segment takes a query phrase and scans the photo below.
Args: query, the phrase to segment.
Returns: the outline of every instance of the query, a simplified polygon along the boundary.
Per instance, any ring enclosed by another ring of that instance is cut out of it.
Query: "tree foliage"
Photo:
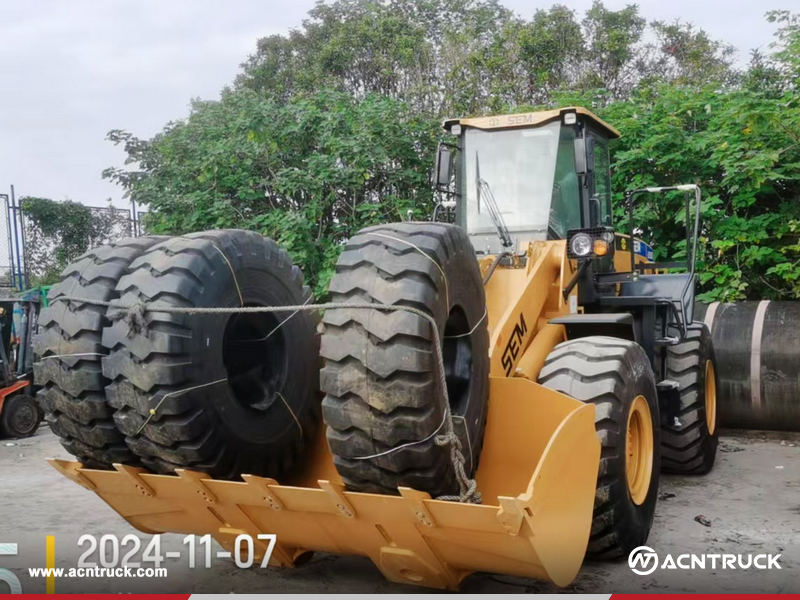
[[[125,185],[134,199],[150,206],[148,229],[154,233],[178,233],[215,228],[240,227],[259,230],[285,246],[320,290],[325,288],[341,243],[357,230],[371,224],[408,218],[409,210],[416,219],[428,218],[433,207],[429,165],[435,145],[436,131],[429,119],[412,113],[403,103],[373,93],[360,100],[341,92],[323,91],[283,103],[248,90],[225,93],[220,102],[194,102],[189,120],[174,123],[148,143],[121,131],[112,131],[109,138],[124,145],[130,159],[142,170],[132,174],[124,169],[109,169],[105,175]]]
[[[799,289],[798,249],[800,209],[800,131],[786,124],[800,121],[800,101],[792,92],[777,100],[749,90],[739,89],[721,93],[709,87],[701,89],[663,85],[636,91],[629,102],[615,103],[599,109],[600,114],[616,124],[624,133],[614,152],[614,186],[621,211],[621,190],[679,183],[698,183],[703,191],[700,276],[703,301],[798,297]],[[637,222],[661,259],[685,257],[683,193],[642,197],[644,203],[637,211]]]
[[[769,12],[767,18],[778,26],[775,46],[768,52],[754,51],[748,68],[733,69],[733,47],[682,21],[648,23],[635,4],[613,11],[597,0],[583,16],[558,3],[527,16],[515,14],[495,0],[337,0],[318,3],[298,30],[261,39],[230,88],[215,102],[194,102],[188,119],[170,124],[150,141],[121,130],[110,132],[109,139],[126,147],[128,166],[106,170],[105,175],[121,184],[132,199],[149,206],[151,231],[173,233],[218,227],[249,227],[274,237],[287,247],[322,293],[342,242],[361,227],[376,222],[429,215],[433,202],[429,172],[443,116],[474,115],[576,104],[588,106],[623,131],[623,138],[611,147],[618,212],[623,190],[644,186],[697,182],[704,189],[700,276],[705,299],[794,298],[800,291],[800,215],[798,211],[800,149],[798,81],[800,74],[800,16],[784,11]],[[660,256],[679,257],[686,252],[682,195],[648,197],[636,212],[643,236],[655,245]]]
[[[125,216],[122,223],[113,209],[94,209],[72,201],[57,202],[46,198],[32,197],[23,197],[20,202],[23,215],[25,242],[25,262],[29,276],[34,284],[48,284],[56,282],[60,273],[67,265],[90,248],[106,243],[113,238],[129,235],[130,225]]]
[[[325,86],[359,96],[373,92],[406,101],[415,109],[438,115],[472,114],[502,110],[510,106],[548,102],[553,91],[567,87],[579,90],[604,88],[616,99],[624,98],[644,78],[655,74],[665,81],[721,81],[729,75],[732,48],[711,39],[704,33],[683,22],[647,24],[635,4],[614,12],[597,0],[581,21],[571,9],[557,3],[548,10],[537,10],[530,19],[520,17],[494,0],[339,0],[329,4],[319,2],[300,28],[285,36],[270,36],[259,41],[256,52],[247,59],[235,85],[286,101],[299,92],[312,92]],[[648,28],[659,43],[643,42]]]

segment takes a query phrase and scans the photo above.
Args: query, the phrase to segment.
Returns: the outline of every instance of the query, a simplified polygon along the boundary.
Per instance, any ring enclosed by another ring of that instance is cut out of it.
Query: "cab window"
[[[599,210],[598,217],[599,225],[604,226],[613,226],[613,218],[611,198],[611,189],[609,171],[610,162],[609,157],[608,140],[607,140],[592,133],[593,142],[594,160],[594,187],[593,194],[599,201]]]
[[[581,206],[579,180],[575,171],[574,156],[574,149],[575,131],[570,127],[561,127],[555,170],[555,175],[552,192],[548,235],[549,239],[562,239],[566,237],[568,230],[581,228]]]

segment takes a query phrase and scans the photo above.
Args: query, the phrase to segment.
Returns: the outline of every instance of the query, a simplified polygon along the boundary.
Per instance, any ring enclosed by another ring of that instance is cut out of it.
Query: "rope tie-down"
[[[336,302],[285,306],[231,307],[187,307],[139,301],[133,304],[125,304],[118,300],[104,301],[89,298],[71,297],[59,297],[51,301],[74,302],[110,308],[117,310],[109,316],[110,321],[124,321],[129,327],[128,336],[137,335],[147,335],[148,329],[146,314],[150,312],[197,315],[202,314],[248,314],[311,311],[334,309],[378,310],[393,312],[402,311],[417,315],[430,323],[434,335],[435,347],[434,355],[439,376],[440,391],[443,395],[445,408],[442,422],[433,433],[424,439],[404,444],[381,453],[380,456],[392,453],[407,447],[425,443],[432,438],[437,446],[450,446],[450,459],[453,465],[459,487],[459,496],[441,496],[436,499],[466,503],[480,504],[482,500],[475,480],[468,477],[465,468],[466,461],[461,442],[455,432],[453,417],[449,409],[449,398],[445,381],[445,371],[441,339],[437,323],[432,315],[424,311],[413,307],[362,302]],[[355,460],[367,460],[380,455],[355,457]]]

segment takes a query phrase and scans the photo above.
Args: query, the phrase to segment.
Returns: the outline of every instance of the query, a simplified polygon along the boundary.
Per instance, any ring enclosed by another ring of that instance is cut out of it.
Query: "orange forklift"
[[[42,295],[39,289],[0,297],[0,438],[23,438],[33,436],[42,420],[42,414],[34,395],[33,384],[33,358],[31,340],[36,327]]]

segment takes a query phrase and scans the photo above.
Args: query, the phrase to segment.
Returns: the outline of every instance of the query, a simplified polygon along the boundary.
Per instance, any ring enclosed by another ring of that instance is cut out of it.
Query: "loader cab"
[[[612,330],[617,338],[620,330],[643,347],[653,362],[657,347],[681,343],[693,321],[696,280],[697,245],[700,229],[700,189],[693,184],[635,190],[626,192],[627,234],[619,234],[614,229],[610,180],[609,141],[620,136],[618,131],[584,108],[571,107],[548,111],[445,121],[443,128],[455,137],[455,142],[440,144],[435,176],[438,190],[444,198],[438,205],[450,211],[455,222],[467,231],[478,256],[495,256],[495,265],[513,268],[523,265],[529,242],[565,239],[567,256],[577,269],[563,291],[564,300],[574,291],[582,313],[550,322],[564,324],[569,338]],[[652,249],[641,240],[635,238],[634,205],[638,195],[666,192],[685,192],[686,263],[654,263]],[[663,272],[685,267],[686,273]],[[690,208],[694,197],[694,216]]]
[[[456,138],[455,142],[440,145],[436,173],[439,190],[451,196],[450,206],[455,209],[455,219],[468,233],[478,254],[523,253],[531,240],[566,239],[570,230],[591,227],[613,227],[608,148],[610,140],[620,136],[616,130],[585,109],[572,107],[549,111],[477,118],[454,119],[445,122],[444,128]]]

